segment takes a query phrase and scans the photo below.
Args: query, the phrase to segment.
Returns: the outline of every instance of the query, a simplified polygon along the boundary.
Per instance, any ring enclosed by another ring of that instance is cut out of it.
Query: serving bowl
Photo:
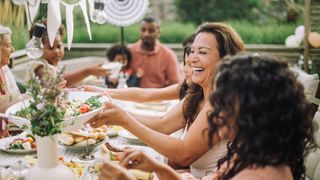
[[[96,115],[103,109],[103,105],[102,106],[94,110],[79,115],[66,117],[64,119],[62,132],[66,132],[79,129],[83,126],[85,122],[92,118]],[[31,123],[29,119],[14,116],[14,114],[18,111],[24,108],[28,107],[32,99],[28,99],[23,101],[22,101],[15,104],[9,107],[5,112],[8,116],[9,121],[15,124],[19,127],[21,128],[25,126],[29,129],[31,128]],[[88,99],[93,96],[98,96],[101,94],[93,92],[72,91],[70,92],[69,93],[68,100],[71,101],[75,100],[78,101],[84,101]],[[103,104],[108,101],[110,99],[105,96],[101,95],[98,100]]]

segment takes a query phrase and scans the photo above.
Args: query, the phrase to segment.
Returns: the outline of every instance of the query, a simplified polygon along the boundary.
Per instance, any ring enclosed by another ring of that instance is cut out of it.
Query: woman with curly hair
[[[220,139],[225,139],[229,141],[226,156],[219,160],[217,171],[202,179],[223,179],[244,180],[259,179],[264,180],[271,179],[276,180],[305,179],[304,156],[315,146],[314,142],[312,120],[312,114],[303,92],[303,88],[301,84],[297,82],[295,75],[290,71],[287,63],[279,61],[269,56],[245,55],[240,55],[232,57],[226,57],[218,69],[214,85],[215,90],[210,97],[210,103],[213,108],[208,117],[209,128],[207,132],[209,139],[209,145],[214,144],[213,138],[217,133]],[[196,179],[189,174],[179,174],[165,164],[162,164],[151,158],[141,151],[131,150],[126,150],[123,154],[119,164],[127,168],[138,169],[150,172],[156,172],[159,179]],[[109,171],[117,172],[127,179],[131,179],[131,175],[125,169],[110,162],[106,161],[103,167],[100,179],[107,178]]]
[[[211,150],[207,143],[207,138],[203,136],[202,131],[208,128],[207,117],[207,111],[211,108],[208,101],[210,95],[212,91],[212,83],[217,65],[225,55],[233,55],[244,50],[244,45],[239,35],[230,27],[222,23],[205,23],[199,27],[194,40],[189,58],[193,72],[191,77],[192,83],[191,91],[188,91],[187,96],[183,99],[167,113],[161,117],[132,115],[112,103],[107,103],[103,112],[89,122],[94,128],[102,124],[115,125],[119,125],[128,130],[143,141],[149,146],[168,158],[172,162],[183,167],[190,165],[190,171],[197,177],[201,177],[213,171],[216,167],[217,162],[226,152],[226,142],[215,137],[215,145]],[[181,129],[185,130],[181,138],[175,138],[168,135]],[[198,85],[193,87],[194,83]]]
[[[304,157],[314,146],[314,142],[312,120],[312,115],[309,105],[303,92],[303,87],[296,79],[295,75],[290,71],[287,63],[278,61],[269,56],[241,55],[242,56],[229,57],[225,59],[230,63],[223,63],[218,69],[218,74],[215,85],[216,89],[210,99],[213,109],[209,116],[208,121],[210,127],[208,133],[210,145],[212,145],[211,137],[217,132],[220,138],[229,139],[227,156],[219,161],[218,166],[221,172],[218,176],[221,179],[305,179],[305,174]]]

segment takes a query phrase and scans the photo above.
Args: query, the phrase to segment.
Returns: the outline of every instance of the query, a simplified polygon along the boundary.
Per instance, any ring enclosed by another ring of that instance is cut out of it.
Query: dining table
[[[117,100],[113,100],[113,104],[114,103],[126,110],[141,114],[159,116],[164,114],[172,108],[179,101],[174,100],[163,102],[157,104],[153,103],[150,104],[146,103],[138,103],[127,101]],[[151,148],[147,146],[141,141],[134,139],[134,140],[118,133],[118,134],[108,138],[106,141],[110,143],[115,146],[125,146],[138,147],[138,149],[145,151],[148,155],[156,159],[161,162],[166,162],[166,158]],[[16,163],[20,160],[21,161],[26,161],[26,156],[32,156],[36,157],[36,153],[25,154],[21,154],[6,152],[0,150],[0,180],[5,179],[4,177],[11,171],[11,165]],[[58,156],[63,158],[65,162],[76,162],[84,165],[84,174],[79,179],[89,179],[85,176],[86,174],[86,168],[96,160],[86,161],[81,160],[78,158],[86,152],[82,151],[76,151],[73,149],[66,148],[66,147],[58,144]],[[90,153],[96,156],[96,159],[101,159],[101,149],[98,145],[96,148],[92,149]],[[0,143],[6,140],[4,139],[0,139]],[[124,128],[121,132],[127,132]],[[160,108],[155,108],[158,104]],[[163,105],[166,105],[166,108],[163,108]],[[154,107],[148,108],[149,105]],[[8,138],[13,138],[12,136]]]

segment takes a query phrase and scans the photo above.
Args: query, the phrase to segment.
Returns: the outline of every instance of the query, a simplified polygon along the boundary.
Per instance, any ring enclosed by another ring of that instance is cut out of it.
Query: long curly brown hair
[[[218,45],[219,54],[221,58],[227,55],[233,55],[239,52],[244,51],[244,44],[242,40],[238,34],[229,26],[225,24],[221,23],[204,23],[197,29],[196,35],[203,33],[210,33],[216,38]],[[201,86],[193,83],[189,89],[188,94],[184,103],[183,111],[183,115],[185,120],[187,124],[192,124],[199,112],[199,103],[204,99],[204,95],[203,90]]]
[[[218,161],[218,168],[224,163],[230,165],[228,171],[223,174],[221,179],[230,179],[245,168],[285,165],[289,166],[293,175],[294,179],[305,179],[305,174],[304,157],[314,146],[312,115],[304,93],[302,85],[297,81],[295,75],[288,69],[288,64],[270,56],[262,56],[245,54],[224,58],[224,62],[217,69],[217,77],[215,83],[215,90],[210,99],[213,110],[208,117],[209,128],[208,132],[209,140],[209,145],[212,146],[212,136],[228,123],[230,119],[234,119],[235,134],[228,146],[227,155]],[[222,118],[220,116],[222,113],[228,115]],[[236,160],[232,159],[236,156]]]

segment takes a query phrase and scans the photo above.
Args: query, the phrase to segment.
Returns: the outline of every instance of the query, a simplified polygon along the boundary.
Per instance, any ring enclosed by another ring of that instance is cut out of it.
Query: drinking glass
[[[25,176],[30,168],[31,168],[30,164],[25,161],[19,160],[18,161],[12,164],[11,167],[10,167],[15,178],[16,179],[21,180],[25,179]]]
[[[92,129],[90,125],[91,124],[86,124],[79,130],[86,138],[86,147],[85,154],[82,155],[78,158],[81,160],[86,161],[90,161],[95,159],[94,155],[89,152],[88,145],[89,147],[88,140],[88,135],[91,129]]]

